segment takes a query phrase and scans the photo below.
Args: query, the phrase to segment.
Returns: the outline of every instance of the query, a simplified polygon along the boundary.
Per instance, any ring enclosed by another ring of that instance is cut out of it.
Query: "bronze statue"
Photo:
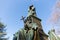
[[[17,40],[48,40],[48,37],[44,32],[42,28],[41,22],[41,18],[40,20],[36,15],[36,12],[34,6],[32,4],[29,8],[28,12],[28,16],[25,20],[24,18],[26,18],[22,16],[22,17],[21,21],[22,19],[24,23],[24,28],[19,30],[18,34],[17,35]]]

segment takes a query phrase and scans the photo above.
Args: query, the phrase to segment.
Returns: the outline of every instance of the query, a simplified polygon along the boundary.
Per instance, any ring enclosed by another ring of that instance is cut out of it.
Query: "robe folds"
[[[19,33],[18,40],[40,40],[40,36],[38,31],[36,31],[32,30],[32,29],[27,32],[29,33],[26,33],[26,30],[22,29],[21,29]]]

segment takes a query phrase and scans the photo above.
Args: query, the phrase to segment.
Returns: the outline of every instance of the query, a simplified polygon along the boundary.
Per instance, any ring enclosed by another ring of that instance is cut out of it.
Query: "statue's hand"
[[[39,28],[37,26],[36,30],[35,28],[31,28],[35,31]]]

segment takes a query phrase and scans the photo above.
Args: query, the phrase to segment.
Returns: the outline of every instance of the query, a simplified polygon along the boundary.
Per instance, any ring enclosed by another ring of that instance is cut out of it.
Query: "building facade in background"
[[[52,40],[60,40],[60,37],[56,35],[55,30],[56,29],[52,29],[48,32],[49,36],[49,39]]]

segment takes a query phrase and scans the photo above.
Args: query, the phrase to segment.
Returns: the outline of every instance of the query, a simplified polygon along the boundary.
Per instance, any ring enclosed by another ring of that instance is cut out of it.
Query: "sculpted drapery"
[[[37,27],[36,23],[33,23],[32,26],[32,28],[28,30],[28,33],[27,30],[23,29],[20,30],[19,35],[19,39],[22,40],[40,40],[38,29],[35,28]]]

